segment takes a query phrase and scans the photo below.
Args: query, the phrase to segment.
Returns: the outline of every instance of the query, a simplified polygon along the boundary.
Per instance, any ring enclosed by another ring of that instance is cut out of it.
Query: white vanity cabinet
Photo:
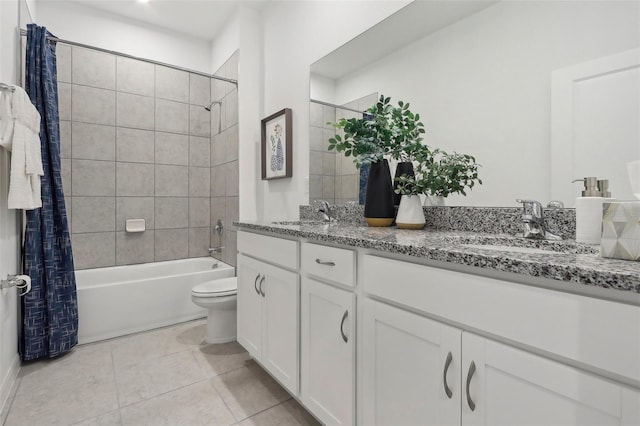
[[[463,331],[462,336],[462,425],[520,425],[524,424],[547,425],[640,425],[640,392],[615,382],[549,359]]]
[[[640,425],[640,306],[576,294],[520,283],[517,277],[475,275],[477,268],[444,269],[408,256],[389,255],[360,248],[337,247],[246,232],[238,232],[238,341],[324,424],[391,425],[633,425]]]
[[[298,395],[299,385],[299,277],[296,271],[292,271],[266,262],[278,263],[293,269],[297,268],[297,242],[253,234],[238,232],[238,249],[240,253],[237,260],[238,290],[237,307],[238,315],[237,330],[238,342],[284,386],[294,395]],[[262,259],[253,258],[248,255],[261,255]]]
[[[303,243],[302,250],[301,334],[301,400],[306,407],[325,424],[355,425],[356,375],[356,297],[352,290],[337,287],[322,280],[318,277],[330,277],[330,281],[341,282],[345,285],[353,285],[354,267],[354,251]]]
[[[363,404],[361,425],[460,425],[461,414],[460,410],[461,398],[460,376],[461,366],[461,330],[377,301],[366,299],[363,306],[362,345],[362,400]]]
[[[591,366],[616,371],[618,362],[627,362],[628,373],[634,374],[632,361],[611,348],[604,348],[614,362],[609,362],[592,353],[604,334],[616,335],[620,348],[630,339],[633,346],[640,343],[638,336],[617,333],[615,329],[594,330],[581,337],[576,326],[569,334],[562,322],[574,323],[573,314],[588,325],[596,315],[604,327],[620,326],[601,316],[608,309],[621,309],[629,322],[624,328],[632,333],[639,326],[637,312],[633,307],[602,301],[592,305],[590,299],[509,283],[517,294],[508,294],[500,281],[371,256],[364,256],[364,287],[371,297],[382,300],[367,299],[364,304],[362,336],[362,424],[516,425],[525,424],[548,425],[640,425],[640,391],[575,367],[534,353],[541,345],[531,347],[531,351],[498,342],[463,329],[480,327],[482,331],[500,338],[506,335],[516,344],[528,345],[542,338],[550,343],[544,349],[552,355],[578,354],[573,360],[594,362]],[[546,302],[536,306],[543,315],[551,315],[557,323],[555,331],[547,328],[523,307],[533,301]],[[458,328],[426,317],[430,314],[462,325]],[[475,286],[489,297],[502,295],[502,301],[492,301],[473,292]],[[503,305],[514,305],[512,309],[525,311],[519,315],[512,310],[502,310]],[[390,287],[390,279],[403,276]],[[572,299],[572,304],[566,305],[565,295]]]

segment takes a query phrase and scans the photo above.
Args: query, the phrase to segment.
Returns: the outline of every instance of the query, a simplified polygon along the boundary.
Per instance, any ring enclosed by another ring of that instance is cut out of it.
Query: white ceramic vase
[[[445,198],[442,196],[427,196],[424,202],[424,206],[445,206]]]
[[[422,206],[420,201],[420,197],[416,195],[402,195],[396,218],[396,224],[398,228],[405,229],[421,229],[424,227],[426,222]]]

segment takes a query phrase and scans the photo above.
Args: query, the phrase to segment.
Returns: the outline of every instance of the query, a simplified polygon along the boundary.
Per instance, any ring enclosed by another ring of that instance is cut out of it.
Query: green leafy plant
[[[415,176],[403,175],[395,179],[397,186],[395,192],[404,195],[413,195],[424,194],[428,196],[439,196],[446,197],[451,194],[459,193],[466,196],[466,190],[474,187],[476,183],[483,184],[478,175],[479,166],[472,155],[455,153],[451,154],[439,149],[431,149],[424,144],[420,147],[414,147],[410,154],[414,162]]]
[[[355,156],[354,162],[358,168],[364,165],[379,162],[386,156],[395,159],[406,161],[406,153],[415,149],[422,141],[422,135],[425,131],[419,115],[412,113],[409,109],[410,104],[399,101],[397,107],[391,104],[391,98],[382,95],[377,103],[369,108],[363,117],[347,119],[343,118],[332,124],[336,129],[343,129],[344,137],[337,134],[329,140],[328,149],[343,153],[346,157]]]

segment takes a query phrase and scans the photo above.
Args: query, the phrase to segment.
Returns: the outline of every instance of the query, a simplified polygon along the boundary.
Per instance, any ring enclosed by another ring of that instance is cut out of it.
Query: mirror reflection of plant
[[[335,128],[344,130],[344,138],[337,134],[329,140],[328,149],[344,153],[345,157],[354,156],[354,162],[358,168],[364,165],[376,163],[387,157],[402,161],[407,161],[407,152],[413,151],[422,141],[421,135],[425,133],[424,126],[420,119],[419,114],[413,114],[409,109],[410,104],[399,101],[397,107],[390,104],[391,98],[382,95],[377,103],[369,108],[363,117],[347,119],[343,118],[332,124]]]
[[[395,179],[397,184],[396,193],[404,195],[415,195],[424,194],[428,196],[439,196],[446,197],[451,194],[461,194],[467,196],[465,189],[472,189],[476,183],[482,184],[482,180],[478,176],[478,170],[480,166],[472,155],[454,153],[450,154],[440,149],[431,149],[424,144],[420,147],[415,147],[409,154],[414,163],[415,176],[403,175]]]

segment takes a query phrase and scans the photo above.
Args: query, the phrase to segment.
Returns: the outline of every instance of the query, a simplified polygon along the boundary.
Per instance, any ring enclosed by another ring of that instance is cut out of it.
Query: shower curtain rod
[[[170,68],[195,74],[230,83],[238,86],[238,81],[236,80],[218,76],[194,70],[149,59],[139,57],[120,52],[115,51],[93,46],[88,45],[72,41],[50,36],[47,36],[47,39],[53,41],[65,44],[94,50],[127,58],[141,61]],[[24,37],[27,35],[27,30],[20,28],[20,35]]]
[[[310,103],[311,102],[319,104],[326,106],[333,107],[340,109],[346,110],[359,113],[365,113],[368,111],[362,111],[355,109],[334,104],[326,102],[313,99],[310,99]]]

